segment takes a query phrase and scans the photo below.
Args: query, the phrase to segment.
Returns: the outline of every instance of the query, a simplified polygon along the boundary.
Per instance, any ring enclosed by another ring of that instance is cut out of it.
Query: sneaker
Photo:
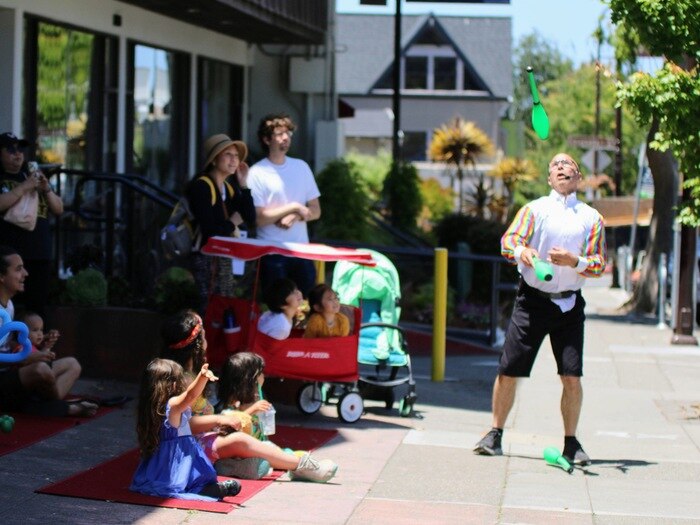
[[[235,496],[241,491],[241,486],[238,481],[231,479],[223,482],[211,483],[205,486],[199,493],[201,495],[220,500],[226,497]]]
[[[565,444],[564,450],[562,454],[567,461],[572,465],[579,465],[584,466],[592,464],[590,458],[584,450],[578,440],[574,439],[572,443],[568,445]]]
[[[270,464],[266,459],[252,457],[250,458],[231,458],[221,459],[215,462],[214,466],[217,474],[224,476],[242,479],[258,480],[268,475],[271,470]]]
[[[478,442],[473,450],[474,454],[495,456],[503,454],[501,443],[501,435],[496,429],[492,429]]]
[[[338,467],[332,460],[315,460],[308,452],[302,456],[296,469],[289,471],[290,479],[295,480],[303,480],[324,483],[330,480],[336,474]]]
[[[221,494],[221,498],[232,496],[236,496],[241,490],[241,486],[239,482],[235,480],[231,479],[223,482],[219,482],[218,485]]]

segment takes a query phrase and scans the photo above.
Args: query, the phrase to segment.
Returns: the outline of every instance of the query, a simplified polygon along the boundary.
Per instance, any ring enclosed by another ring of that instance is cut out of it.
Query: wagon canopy
[[[219,237],[211,237],[201,250],[205,255],[219,256],[239,259],[248,261],[257,259],[265,255],[270,255],[274,254],[311,260],[330,261],[347,261],[366,266],[376,266],[371,253],[350,248],[336,248],[324,244],[310,243],[276,242],[275,241],[243,238]]]

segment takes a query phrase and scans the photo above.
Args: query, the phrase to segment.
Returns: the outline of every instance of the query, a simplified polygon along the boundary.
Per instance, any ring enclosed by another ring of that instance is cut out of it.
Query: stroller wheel
[[[406,396],[400,400],[399,405],[399,411],[401,417],[409,417],[412,411],[414,399],[410,398],[410,396]]]
[[[316,413],[321,407],[323,403],[321,388],[315,383],[308,383],[301,387],[298,392],[297,399],[297,406],[302,413],[309,415]]]
[[[347,392],[341,396],[338,402],[338,417],[343,421],[347,423],[354,423],[361,417],[364,408],[362,396],[356,392]]]

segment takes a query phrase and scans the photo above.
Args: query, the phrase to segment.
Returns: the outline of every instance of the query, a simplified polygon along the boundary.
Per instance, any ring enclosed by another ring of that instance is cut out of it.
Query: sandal
[[[82,417],[87,418],[94,417],[96,414],[98,409],[98,405],[88,401],[84,400],[79,400],[75,401],[68,401],[68,417]]]

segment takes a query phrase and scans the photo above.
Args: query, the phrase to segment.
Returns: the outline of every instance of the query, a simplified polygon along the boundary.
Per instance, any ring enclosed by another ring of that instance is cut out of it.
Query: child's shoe
[[[257,480],[266,476],[270,473],[271,469],[270,463],[266,459],[250,457],[252,458],[227,458],[216,461],[214,465],[216,471],[219,475],[244,479]]]
[[[218,486],[221,494],[220,499],[231,496],[236,496],[241,490],[241,486],[239,482],[235,480],[231,479],[223,482],[218,482]]]
[[[290,479],[295,480],[303,480],[324,483],[330,480],[336,474],[338,467],[332,460],[317,460],[311,457],[310,453],[305,453],[300,459],[297,469],[289,471]]]

